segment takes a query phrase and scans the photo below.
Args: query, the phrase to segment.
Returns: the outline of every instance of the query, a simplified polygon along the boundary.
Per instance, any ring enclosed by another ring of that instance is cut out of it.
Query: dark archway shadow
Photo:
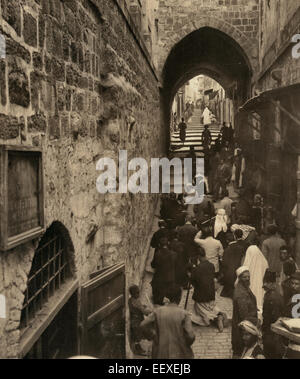
[[[251,86],[252,68],[246,54],[238,43],[232,38],[219,30],[208,27],[204,27],[191,33],[174,46],[169,55],[165,63],[162,75],[163,85],[162,91],[163,115],[164,126],[169,128],[171,107],[175,95],[178,90],[185,82],[198,75],[202,74],[210,77],[215,80],[225,89],[227,96],[233,100],[236,107],[245,102],[251,93]],[[167,151],[169,150],[169,146],[170,140],[168,140]]]

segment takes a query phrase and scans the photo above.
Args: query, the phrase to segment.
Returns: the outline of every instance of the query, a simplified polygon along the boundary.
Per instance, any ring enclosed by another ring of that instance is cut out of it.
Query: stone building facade
[[[300,92],[300,59],[293,56],[293,49],[296,49],[296,41],[293,37],[300,33],[300,2],[290,0],[284,1],[269,2],[261,0],[259,5],[260,9],[259,38],[259,68],[255,76],[252,91],[253,98],[244,107],[246,112],[241,112],[249,119],[244,119],[244,133],[248,130],[249,134],[245,133],[245,143],[256,131],[251,130],[251,123],[259,127],[258,139],[254,143],[251,153],[252,157],[251,169],[258,168],[261,185],[259,191],[263,193],[266,203],[273,207],[275,217],[286,237],[291,236],[295,237],[295,227],[291,212],[297,201],[297,163],[300,150],[300,136],[299,132],[300,120],[299,106]]]
[[[138,281],[142,274],[148,235],[151,230],[157,199],[157,195],[99,194],[96,189],[96,179],[100,173],[96,171],[96,163],[102,157],[110,157],[118,161],[118,150],[128,150],[128,157],[160,157],[163,152],[163,142],[159,111],[160,103],[158,83],[150,56],[124,2],[108,0],[2,0],[0,10],[0,32],[6,43],[6,56],[0,60],[0,143],[18,146],[40,147],[43,155],[45,210],[45,230],[49,229],[53,223],[59,224],[73,245],[72,258],[74,269],[73,276],[79,281],[79,286],[86,281],[91,273],[121,262],[127,261],[127,278],[128,282]],[[0,320],[0,356],[8,358],[22,356],[20,336],[20,318],[28,277],[39,240],[34,240],[0,254],[0,291],[7,299],[6,320]]]

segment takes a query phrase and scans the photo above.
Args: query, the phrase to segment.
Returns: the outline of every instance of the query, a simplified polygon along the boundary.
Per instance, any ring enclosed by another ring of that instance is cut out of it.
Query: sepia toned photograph
[[[191,374],[195,360],[300,359],[300,0],[0,0],[0,359],[98,359],[109,362],[103,373],[141,376],[150,370],[154,374]],[[167,367],[153,364],[148,370],[147,360],[190,360],[190,362]]]

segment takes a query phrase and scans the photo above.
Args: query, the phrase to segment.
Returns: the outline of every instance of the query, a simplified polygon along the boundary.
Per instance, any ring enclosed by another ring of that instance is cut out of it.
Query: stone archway
[[[162,95],[164,118],[164,126],[168,128],[170,124],[170,119],[171,105],[176,92],[182,85],[193,77],[202,74],[209,76],[215,80],[225,89],[227,96],[231,98],[234,102],[235,109],[246,101],[251,95],[251,80],[253,73],[254,58],[251,55],[251,49],[245,43],[244,37],[232,27],[222,21],[214,19],[205,18],[198,20],[197,24],[194,22],[189,23],[186,27],[167,40],[163,55],[165,60],[161,69],[162,91]],[[215,27],[207,26],[207,22]],[[203,23],[205,26],[199,28]],[[167,144],[166,149],[170,148]],[[246,47],[246,51],[242,48]],[[225,29],[228,33],[224,32]]]
[[[254,71],[258,64],[258,43],[257,39],[251,39],[244,33],[236,27],[224,19],[211,16],[207,16],[197,17],[195,16],[191,18],[184,17],[176,19],[176,23],[173,27],[171,31],[163,34],[160,39],[159,44],[158,71],[162,79],[162,76],[165,63],[171,51],[179,42],[190,34],[202,28],[207,27],[217,30],[224,33],[233,40],[241,47],[241,51],[244,55],[249,65],[252,69]]]

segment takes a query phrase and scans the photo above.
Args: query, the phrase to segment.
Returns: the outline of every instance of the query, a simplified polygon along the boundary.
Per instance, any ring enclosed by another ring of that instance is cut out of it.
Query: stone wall
[[[194,31],[204,27],[210,27],[221,31],[231,37],[241,46],[251,65],[254,71],[258,63],[258,36],[259,14],[259,0],[251,0],[247,1],[243,0],[160,0],[158,9],[159,29],[159,72],[161,73],[166,60],[172,48],[182,39]]]
[[[144,250],[151,227],[157,199],[155,195],[141,195],[119,194],[101,195],[96,190],[96,163],[102,156],[118,159],[118,150],[127,149],[129,157],[140,156],[146,159],[162,156],[164,143],[161,129],[159,107],[159,93],[156,76],[146,52],[139,43],[139,37],[133,33],[130,20],[118,5],[118,1],[108,0],[2,0],[0,10],[0,32],[6,39],[6,58],[0,60],[0,143],[40,147],[43,151],[43,162],[45,182],[45,219],[47,228],[55,221],[60,221],[68,230],[75,249],[74,259],[80,284],[88,279],[88,275],[95,270],[126,260],[128,282],[137,281],[141,276]],[[20,311],[22,306],[27,278],[38,240],[23,245],[0,255],[0,293],[7,296],[7,320],[0,320],[0,357],[15,357],[18,353]],[[94,227],[98,229],[93,240],[87,243],[85,238]]]
[[[267,90],[300,82],[300,60],[292,58],[292,48],[296,45],[291,43],[292,36],[296,34],[300,34],[300,6],[297,2],[290,0],[285,1],[277,1],[276,5],[270,1],[270,6],[264,2],[261,3],[261,10],[262,14],[260,27],[261,31],[260,46],[260,65],[259,86],[260,90]]]

